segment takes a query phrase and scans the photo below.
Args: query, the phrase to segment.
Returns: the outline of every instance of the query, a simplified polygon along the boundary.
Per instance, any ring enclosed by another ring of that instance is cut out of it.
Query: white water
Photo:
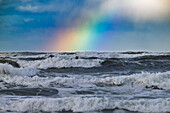
[[[1,74],[0,76],[0,80],[5,82],[9,84],[23,85],[25,86],[36,87],[41,86],[46,87],[50,87],[50,84],[56,85],[59,84],[65,85],[82,84],[92,84],[101,83],[106,84],[119,85],[124,85],[139,84],[145,86],[143,87],[147,86],[149,87],[156,86],[159,88],[166,89],[170,89],[170,72],[158,73],[147,73],[136,74],[128,76],[109,77],[104,78],[92,77],[94,76],[88,77],[42,77],[36,76],[32,77],[26,76],[14,76],[16,72],[15,72],[10,75],[5,74]],[[20,72],[19,74],[21,74]]]
[[[76,55],[83,57],[90,57],[105,58],[132,58],[144,56],[155,55],[167,55],[167,53],[159,52],[151,52],[139,54],[125,54],[114,52],[105,52],[101,53],[93,52],[77,52]]]
[[[14,55],[8,54],[0,55],[0,57],[11,57],[5,59],[15,61],[22,67],[20,68],[15,68],[9,64],[0,64],[0,112],[5,112],[9,111],[16,112],[36,112],[45,111],[49,112],[58,111],[69,111],[80,112],[99,111],[107,109],[113,109],[117,108],[122,109],[133,111],[144,112],[170,112],[170,93],[169,95],[170,87],[170,72],[168,66],[168,58],[162,59],[161,58],[161,62],[153,61],[156,65],[148,65],[148,72],[143,72],[139,66],[139,70],[134,72],[139,74],[133,74],[129,75],[125,72],[130,70],[122,70],[113,70],[115,74],[110,71],[105,73],[106,72],[100,72],[100,68],[95,68],[96,70],[93,72],[89,72],[94,68],[90,69],[83,69],[82,73],[75,69],[69,67],[82,67],[84,68],[99,67],[105,58],[131,58],[150,55],[167,55],[164,53],[148,53],[136,54],[106,53],[87,52],[81,53],[78,52],[74,54],[65,54],[55,53],[35,55],[24,55],[15,53]],[[47,58],[44,60],[37,60],[33,61],[19,60],[19,58],[41,58],[43,57]],[[28,89],[32,91],[31,94],[23,93]],[[160,67],[156,67],[158,63],[165,63],[165,65],[160,65]],[[64,73],[64,69],[59,69],[62,68],[71,68]],[[54,70],[46,69],[49,68],[59,68]],[[51,58],[48,56],[52,54],[55,57]],[[88,57],[98,57],[97,58],[88,59]],[[58,91],[58,93],[53,93],[53,91]],[[75,71],[75,73],[70,73],[69,70],[73,72]],[[133,67],[129,69],[134,71]],[[166,72],[163,72],[165,68]],[[91,70],[88,72],[85,70]],[[143,68],[147,68],[147,66]],[[121,72],[117,74],[117,72]],[[38,94],[41,92],[39,96]],[[31,96],[35,94],[35,96]],[[155,73],[154,68],[156,71]]]
[[[45,111],[51,112],[56,111],[70,111],[77,112],[94,111],[98,111],[108,109],[113,109],[117,108],[124,109],[132,111],[147,112],[166,112],[170,111],[170,98],[164,99],[156,99],[148,100],[150,99],[131,100],[113,100],[109,98],[103,97],[105,98],[95,97],[82,97],[78,96],[80,97],[75,97],[55,98],[46,98],[40,97],[42,98],[37,97],[22,99],[13,99],[1,98],[0,101],[0,110],[5,112],[5,111],[9,110],[14,111],[24,112],[28,111],[32,112]]]
[[[85,68],[96,67],[100,66],[100,63],[104,61],[103,60],[95,59],[77,59],[70,57],[63,57],[65,58],[59,57],[56,57],[52,58],[48,58],[44,60],[32,61],[27,61],[21,60],[23,61],[19,60],[17,63],[19,63],[22,67],[27,68],[39,68],[43,69],[52,68],[59,68],[74,67],[83,67]]]
[[[12,75],[26,76],[30,76],[34,75],[39,71],[35,69],[31,69],[19,68],[15,68],[11,65],[7,64],[0,64],[0,74],[4,74],[14,76]]]

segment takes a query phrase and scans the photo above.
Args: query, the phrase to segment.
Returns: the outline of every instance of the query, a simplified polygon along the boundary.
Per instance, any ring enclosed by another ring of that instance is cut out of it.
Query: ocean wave
[[[8,53],[0,54],[0,112],[56,112],[60,111],[77,112],[104,112],[118,110],[122,109],[126,111],[143,112],[170,112],[170,94],[169,96],[170,88],[170,66],[169,68],[170,60],[170,53],[134,52],[86,52],[64,53],[44,53],[24,52],[19,53]]]
[[[21,67],[28,68],[38,68],[42,69],[53,68],[61,68],[76,67],[83,67],[85,68],[96,67],[100,66],[100,63],[104,60],[96,59],[76,59],[72,57],[55,57],[51,58],[48,58],[44,60],[34,61],[30,61],[18,60],[17,63],[19,63]]]
[[[28,52],[20,52],[16,53],[2,53],[1,52],[0,57],[6,58],[5,57],[22,59],[23,57],[23,59],[30,58],[47,58],[51,55],[58,57],[63,57],[67,56],[70,57],[74,57],[76,56],[85,58],[94,57],[101,59],[104,58],[132,58],[146,56],[161,56],[161,55],[163,56],[170,55],[170,53],[164,52],[83,52],[67,53],[44,53]]]
[[[28,69],[20,68],[16,68],[11,65],[7,64],[0,64],[0,74],[4,74],[14,76],[12,75],[26,76],[30,76],[35,75],[38,71],[39,70],[33,69]]]
[[[159,52],[77,52],[75,55],[82,57],[88,57],[86,58],[90,57],[105,58],[132,58],[146,56],[154,56],[165,55],[169,55],[169,53]]]
[[[4,111],[2,112],[8,111],[27,112],[27,111],[32,112],[38,112],[43,111],[47,112],[64,111],[83,112],[94,111],[98,111],[110,109],[123,109],[131,111],[146,112],[170,112],[170,98],[164,99],[158,98],[160,99],[149,99],[129,100],[116,100],[104,97],[75,97],[55,98],[46,98],[40,97],[42,98],[34,97],[33,98],[19,99],[11,99],[1,98],[0,101],[0,111]]]
[[[20,68],[19,64],[14,61],[10,60],[8,60],[0,59],[0,63],[5,64],[6,63],[12,65],[13,67]]]
[[[0,80],[6,83],[11,84],[21,85],[33,87],[37,87],[39,86],[46,87],[57,86],[61,84],[64,85],[83,84],[104,84],[108,85],[108,83],[111,87],[118,86],[127,85],[133,87],[134,84],[139,85],[141,85],[147,88],[155,88],[166,89],[166,90],[170,89],[170,72],[158,73],[152,73],[144,72],[140,74],[135,74],[128,76],[122,76],[112,77],[100,78],[91,76],[91,77],[69,77],[43,77],[35,76],[31,77],[27,76],[14,76],[1,74],[0,76]]]

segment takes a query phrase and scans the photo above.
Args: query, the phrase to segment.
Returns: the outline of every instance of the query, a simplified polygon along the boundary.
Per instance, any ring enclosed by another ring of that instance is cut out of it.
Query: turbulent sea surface
[[[65,113],[79,112],[92,113],[146,113],[150,112],[159,113],[166,113],[170,112],[170,53],[137,52],[88,52],[66,53],[45,53],[23,52],[16,53],[0,53],[0,112],[11,112],[20,113],[24,112]]]

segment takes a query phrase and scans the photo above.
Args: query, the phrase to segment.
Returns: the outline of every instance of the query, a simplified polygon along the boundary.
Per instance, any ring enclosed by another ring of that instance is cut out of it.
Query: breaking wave
[[[107,113],[107,111],[125,110],[125,112],[157,112],[161,113],[170,112],[170,65],[170,53],[134,52],[87,52],[65,53],[38,53],[30,52],[8,53],[4,53],[0,54],[0,112],[60,112],[90,112],[94,113],[98,112]]]
[[[0,74],[4,74],[14,76],[12,75],[26,76],[30,76],[35,75],[38,71],[39,70],[33,69],[28,69],[20,68],[16,68],[11,65],[7,64],[0,64]]]
[[[110,109],[123,109],[131,111],[146,112],[166,112],[170,111],[170,98],[164,99],[154,99],[150,100],[146,99],[134,100],[113,100],[109,98],[101,97],[75,97],[55,98],[39,98],[33,97],[35,98],[19,99],[5,99],[7,98],[0,99],[0,110],[4,111],[13,111],[24,112],[28,111],[33,112],[38,112],[43,111],[47,112],[64,111],[83,112],[94,111],[98,111]]]
[[[10,75],[7,75],[7,73],[10,73],[10,71],[8,72],[7,70],[6,74],[2,74],[0,76],[0,81],[2,81],[9,84],[24,85],[22,86],[39,87],[37,86],[47,87],[56,86],[60,84],[64,85],[83,84],[110,84],[108,85],[113,86],[118,85],[116,86],[126,85],[130,86],[136,84],[137,84],[141,85],[147,88],[154,88],[167,89],[165,90],[170,89],[170,72],[158,73],[152,73],[144,72],[140,74],[135,74],[128,76],[107,77],[103,78],[93,77],[94,76],[88,77],[46,77],[32,76],[34,77],[26,76],[13,76],[16,72],[20,72],[20,70],[17,70],[17,71]],[[25,72],[18,73],[20,74],[23,73],[25,74]],[[33,74],[35,74],[34,72]]]
[[[71,57],[63,58],[59,57],[56,57],[52,58],[48,58],[44,60],[34,61],[29,61],[19,60],[18,63],[19,63],[21,67],[28,68],[38,68],[42,69],[53,68],[61,68],[76,67],[83,67],[85,68],[96,67],[100,66],[100,63],[104,60],[96,59],[76,59]]]

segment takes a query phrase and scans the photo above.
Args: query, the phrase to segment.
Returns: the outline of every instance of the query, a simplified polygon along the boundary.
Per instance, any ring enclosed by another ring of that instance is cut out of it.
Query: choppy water
[[[0,112],[45,112],[68,113],[72,112],[101,113],[134,113],[147,112],[166,113],[170,112],[170,53],[135,52],[106,52],[100,53],[94,52],[60,53],[43,53],[23,52],[18,53],[0,53]]]

